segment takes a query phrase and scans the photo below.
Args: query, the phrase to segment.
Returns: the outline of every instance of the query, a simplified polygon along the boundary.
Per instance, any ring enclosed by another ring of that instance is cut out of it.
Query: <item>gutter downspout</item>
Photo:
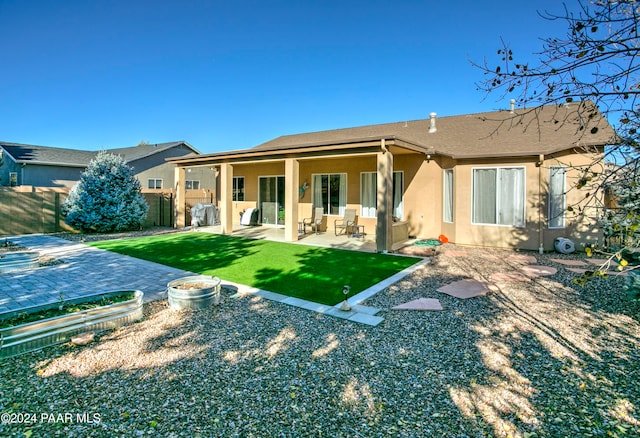
[[[542,184],[542,166],[544,162],[544,155],[540,154],[536,163],[536,167],[538,167],[538,194],[539,198],[538,217],[538,226],[539,254],[544,254],[544,222],[543,224],[544,216],[543,211],[542,211],[544,203],[543,201]]]

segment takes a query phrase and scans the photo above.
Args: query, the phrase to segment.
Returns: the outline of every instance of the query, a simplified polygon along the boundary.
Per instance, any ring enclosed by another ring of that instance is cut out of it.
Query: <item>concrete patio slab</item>
[[[438,299],[426,298],[420,298],[394,307],[393,306],[392,310],[406,310],[429,311],[440,311],[444,309]]]
[[[436,290],[443,293],[462,299],[466,299],[484,295],[491,290],[488,283],[486,283],[471,279],[466,279],[451,283]]]

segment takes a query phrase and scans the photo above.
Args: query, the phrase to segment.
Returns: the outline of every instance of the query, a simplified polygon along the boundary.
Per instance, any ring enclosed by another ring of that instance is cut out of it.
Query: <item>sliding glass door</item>
[[[285,181],[284,176],[270,176],[266,177],[259,177],[259,204],[261,224],[273,224],[284,225],[284,203]]]

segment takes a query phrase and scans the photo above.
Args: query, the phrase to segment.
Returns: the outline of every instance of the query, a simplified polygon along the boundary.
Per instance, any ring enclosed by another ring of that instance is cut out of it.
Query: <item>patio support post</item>
[[[231,234],[233,227],[232,195],[233,185],[233,166],[228,163],[221,163],[220,168],[220,212],[221,230],[222,234]]]
[[[376,247],[378,252],[387,252],[392,250],[393,241],[392,226],[393,196],[393,155],[385,146],[385,140],[381,139],[381,145],[383,152],[377,153],[377,213],[376,236]]]
[[[174,228],[182,228],[186,226],[186,219],[185,204],[186,198],[185,179],[185,168],[177,166],[174,172],[174,189],[175,193],[174,220]]]
[[[298,189],[299,181],[299,163],[297,159],[287,158],[285,161],[285,241],[289,241],[293,242],[298,240],[298,223],[299,193]]]

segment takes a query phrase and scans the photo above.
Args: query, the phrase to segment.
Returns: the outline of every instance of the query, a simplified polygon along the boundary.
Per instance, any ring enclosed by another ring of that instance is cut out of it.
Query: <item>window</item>
[[[377,174],[374,172],[363,172],[361,175],[361,211],[360,213],[361,217],[369,217],[374,218],[376,217],[377,197]]]
[[[148,181],[148,188],[151,189],[162,189],[162,184],[163,180],[159,178],[149,178]]]
[[[232,201],[244,201],[245,199],[244,193],[245,183],[245,179],[242,175],[238,177],[233,177],[232,190]]]
[[[17,180],[17,172],[10,172],[9,174],[10,186],[13,187],[18,185]]]
[[[565,208],[566,196],[565,192],[566,180],[566,168],[559,166],[551,166],[550,171],[548,200],[549,208],[548,228],[565,228]]]
[[[323,207],[324,213],[332,215],[343,215],[346,208],[347,188],[347,178],[346,174],[319,174],[313,176],[313,203],[314,207]]]
[[[401,220],[403,217],[403,172],[393,172],[393,216]]]
[[[473,203],[472,212],[474,224],[488,224],[524,227],[525,223],[525,168],[514,168],[504,167],[502,168],[491,168],[473,169]]]
[[[453,169],[444,169],[443,174],[443,221],[447,223],[453,223],[454,211],[454,176]]]
[[[377,172],[363,172],[361,175],[361,217],[370,217],[375,218],[377,214]],[[403,172],[398,171],[393,173],[393,216],[402,219],[403,217]]]
[[[198,180],[186,180],[185,183],[185,189],[189,190],[190,189],[196,190],[199,189],[200,185],[200,181]]]

